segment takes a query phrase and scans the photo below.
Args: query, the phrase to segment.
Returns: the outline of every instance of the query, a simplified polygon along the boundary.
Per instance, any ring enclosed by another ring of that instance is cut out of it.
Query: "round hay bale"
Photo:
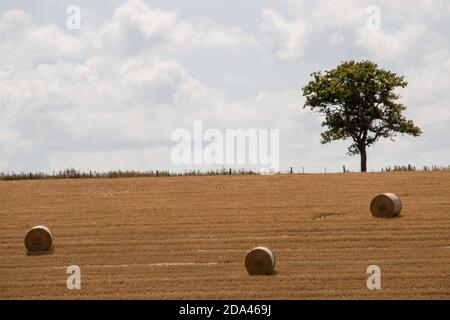
[[[35,226],[27,232],[25,239],[25,247],[29,253],[39,253],[51,251],[53,247],[53,236],[51,232],[47,227],[43,226]]]
[[[378,195],[371,201],[370,208],[371,212],[374,217],[378,217],[391,218],[400,215],[401,210],[402,208],[402,204],[400,198],[396,195],[392,193],[383,193]]]
[[[265,247],[256,247],[247,253],[245,260],[245,265],[247,272],[251,275],[270,275],[274,273],[275,263],[276,262],[275,257],[271,250]]]

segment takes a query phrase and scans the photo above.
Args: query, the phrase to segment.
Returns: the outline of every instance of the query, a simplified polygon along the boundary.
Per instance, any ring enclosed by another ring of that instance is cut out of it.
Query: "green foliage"
[[[397,133],[419,136],[421,132],[420,128],[414,125],[413,121],[405,118],[402,113],[407,107],[396,101],[401,97],[395,92],[396,88],[405,88],[407,84],[403,77],[389,71],[379,68],[377,64],[370,61],[348,61],[342,63],[334,69],[322,72],[315,72],[311,75],[313,79],[302,89],[306,100],[303,108],[307,107],[325,116],[322,125],[326,130],[321,134],[323,144],[338,140],[352,139],[352,143],[348,149],[350,155],[365,153],[365,149],[383,137],[393,139]]]

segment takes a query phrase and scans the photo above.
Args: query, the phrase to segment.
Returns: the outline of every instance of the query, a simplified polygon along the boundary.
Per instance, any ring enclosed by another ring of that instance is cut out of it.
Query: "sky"
[[[368,169],[376,171],[388,166],[411,164],[415,166],[450,165],[450,0],[313,1],[299,0],[207,0],[109,1],[1,0],[0,5],[0,171],[56,171],[66,168],[85,170],[182,170],[209,166],[175,164],[170,156],[175,144],[171,139],[172,132],[181,128],[193,131],[194,121],[202,121],[204,128],[215,128],[223,132],[227,129],[279,129],[279,161],[281,170],[304,168],[308,171],[338,171],[344,165],[349,169],[358,170],[359,158],[347,156],[348,140],[324,145],[320,144],[321,116],[303,108],[301,89],[311,78],[311,72],[330,69],[343,61],[371,59],[381,67],[404,76],[409,86],[398,91],[408,110],[404,113],[424,131],[419,138],[399,135],[394,141],[381,141],[368,149]],[[80,10],[79,28],[73,28],[73,13],[71,5]],[[374,12],[379,13],[379,26],[373,27]]]

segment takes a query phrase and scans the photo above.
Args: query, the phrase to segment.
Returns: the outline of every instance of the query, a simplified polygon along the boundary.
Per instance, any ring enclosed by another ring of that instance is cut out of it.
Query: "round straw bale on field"
[[[371,201],[370,208],[371,212],[374,217],[380,217],[391,218],[397,216],[399,216],[402,208],[402,204],[400,198],[396,195],[392,193],[383,193],[378,195]]]
[[[247,253],[245,260],[245,265],[247,272],[251,275],[271,275],[274,273],[275,265],[275,257],[271,250],[265,247],[256,247]]]
[[[45,226],[38,225],[32,228],[27,232],[25,239],[25,246],[29,254],[30,253],[39,253],[48,252],[53,249],[53,236],[50,230]]]

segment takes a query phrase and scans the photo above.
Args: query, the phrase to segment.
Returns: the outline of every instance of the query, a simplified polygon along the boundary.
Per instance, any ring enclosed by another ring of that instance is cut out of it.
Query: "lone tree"
[[[407,108],[402,104],[395,101],[401,97],[393,91],[398,87],[405,88],[407,84],[403,77],[389,71],[379,68],[377,64],[370,61],[348,61],[342,63],[334,69],[322,72],[317,72],[310,74],[313,78],[302,90],[306,100],[304,106],[325,116],[322,126],[327,129],[321,134],[321,143],[325,144],[337,140],[351,139],[353,143],[348,148],[349,155],[361,154],[361,172],[367,172],[367,148],[381,138],[390,138],[393,142],[396,133],[407,134],[417,137],[421,134],[421,129],[414,125],[413,121],[405,118],[401,113]]]

